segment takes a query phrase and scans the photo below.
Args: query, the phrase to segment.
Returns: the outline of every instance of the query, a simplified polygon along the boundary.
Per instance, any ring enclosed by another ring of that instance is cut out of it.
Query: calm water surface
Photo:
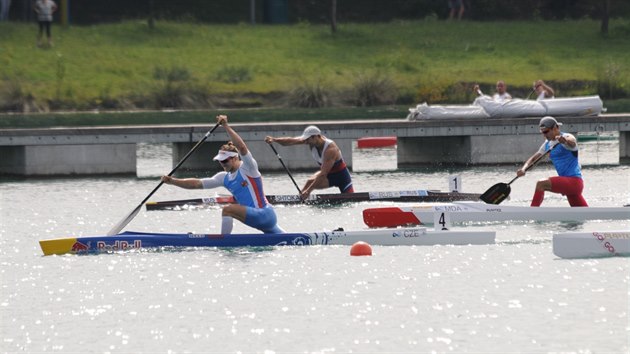
[[[496,246],[374,247],[373,257],[349,257],[349,246],[329,246],[218,250],[201,249],[172,252],[134,252],[94,256],[42,256],[37,240],[67,236],[104,234],[130,211],[159,183],[157,176],[171,170],[169,147],[162,145],[143,145],[138,152],[139,178],[32,179],[0,182],[0,352],[118,353],[161,352],[367,352],[626,353],[630,350],[629,291],[630,266],[627,258],[560,260],[551,253],[552,233],[567,230],[609,230],[630,228],[630,221],[591,221],[580,223],[495,223],[459,225],[471,229],[497,230]],[[482,192],[495,183],[509,181],[514,175],[514,166],[443,170],[439,169],[395,170],[395,152],[392,148],[355,152],[355,188],[359,191],[385,191],[422,188],[448,190],[447,176],[458,173],[462,179],[464,192]],[[620,206],[630,201],[630,166],[616,166],[618,155],[616,141],[582,144],[587,201],[594,206]],[[362,203],[336,207],[277,207],[280,224],[289,231],[314,231],[338,228],[365,229],[360,213],[363,209],[392,203]],[[127,230],[177,232],[217,232],[220,228],[220,208],[206,210],[142,212],[129,224]],[[554,174],[551,166],[543,164],[512,184],[512,198],[504,204],[528,205],[537,179]],[[295,188],[285,174],[265,174],[265,187],[268,194],[293,194]],[[196,198],[204,194],[163,185],[153,200]],[[567,205],[562,197],[548,195],[543,205]],[[234,232],[253,232],[248,227],[236,222]],[[294,176],[300,185],[309,175],[298,172]]]

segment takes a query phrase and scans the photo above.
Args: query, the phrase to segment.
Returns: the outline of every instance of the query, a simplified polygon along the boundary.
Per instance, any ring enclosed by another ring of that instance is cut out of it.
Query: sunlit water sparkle
[[[157,177],[171,169],[168,145],[142,145],[138,152],[139,178],[87,178],[4,180],[0,184],[0,280],[0,352],[457,352],[594,352],[623,353],[629,351],[629,262],[627,258],[560,260],[551,253],[551,236],[557,231],[629,229],[630,221],[591,221],[580,223],[469,223],[461,228],[497,230],[497,244],[484,246],[374,247],[373,257],[350,257],[348,246],[328,246],[243,249],[192,249],[151,252],[129,252],[95,256],[42,256],[38,243],[40,239],[104,233],[136,206],[158,183]],[[438,169],[395,170],[394,149],[355,151],[355,184],[357,191],[385,191],[427,188],[447,190],[449,174],[459,174],[463,182],[463,191],[479,192],[513,177],[514,166]],[[618,146],[608,142],[584,144],[585,197],[593,206],[617,206],[627,203],[630,195],[630,167],[615,165]],[[394,203],[359,203],[336,207],[277,207],[279,222],[287,231],[316,231],[343,227],[347,230],[365,229],[360,213],[364,208]],[[128,230],[169,232],[218,232],[221,209],[142,212],[128,225]],[[554,173],[549,165],[541,165],[513,184],[510,205],[528,205],[536,180]],[[284,173],[265,174],[265,189],[270,194],[294,194],[294,187]],[[199,198],[201,193],[163,186],[152,200]],[[544,205],[567,205],[562,197],[548,194]],[[234,232],[253,232],[249,228],[236,222]],[[307,173],[294,173],[299,184],[307,178]],[[368,171],[376,166],[380,173]]]

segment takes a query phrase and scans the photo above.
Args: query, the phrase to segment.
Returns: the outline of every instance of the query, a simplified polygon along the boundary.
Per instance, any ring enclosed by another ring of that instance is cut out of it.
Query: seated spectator
[[[503,103],[504,102],[512,99],[512,96],[507,92],[507,88],[505,82],[501,80],[499,80],[496,84],[496,92],[492,97],[495,101]],[[483,94],[479,87],[480,86],[476,84],[473,89],[479,96],[482,96]]]
[[[555,94],[553,89],[549,86],[545,84],[542,80],[537,80],[534,84],[534,90],[537,94],[537,100],[548,99],[553,99]]]

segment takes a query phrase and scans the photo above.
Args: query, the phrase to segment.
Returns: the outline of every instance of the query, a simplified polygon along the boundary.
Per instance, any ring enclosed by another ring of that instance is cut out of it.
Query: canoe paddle
[[[150,194],[145,197],[136,208],[110,230],[107,235],[110,236],[118,234],[139,212],[145,203],[164,183],[163,181],[159,181],[161,182],[152,190]],[[176,170],[193,154],[216,129],[220,125],[218,122],[211,130],[207,132],[204,136],[180,161],[172,170],[168,175],[169,177],[173,175]]]
[[[292,181],[294,185],[298,191],[298,195],[300,198],[301,200],[301,191],[299,187],[295,181],[291,173],[285,164],[277,151],[273,145],[273,144],[270,143],[269,145],[273,151],[276,155],[282,165]]]
[[[487,191],[480,196],[480,200],[484,201],[485,203],[498,205],[506,199],[509,195],[511,191],[510,184],[521,176],[516,176],[508,183],[498,183],[489,188]],[[544,157],[551,152],[554,148],[560,144],[558,143],[548,150],[542,155],[535,160],[530,165],[526,167],[524,171],[528,170],[534,166]]]

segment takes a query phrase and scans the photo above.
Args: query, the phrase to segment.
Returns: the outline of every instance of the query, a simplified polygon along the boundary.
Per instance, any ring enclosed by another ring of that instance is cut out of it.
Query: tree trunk
[[[333,34],[336,33],[337,28],[336,13],[337,4],[337,0],[332,0],[331,9],[331,30]]]
[[[253,25],[255,25],[256,21],[256,4],[255,0],[250,0],[250,23]]]
[[[154,0],[149,0],[149,11],[148,26],[150,30],[154,29],[155,18],[154,7]]]
[[[602,0],[603,4],[602,14],[601,31],[601,32],[604,36],[608,34],[609,24],[609,22],[610,0]]]

